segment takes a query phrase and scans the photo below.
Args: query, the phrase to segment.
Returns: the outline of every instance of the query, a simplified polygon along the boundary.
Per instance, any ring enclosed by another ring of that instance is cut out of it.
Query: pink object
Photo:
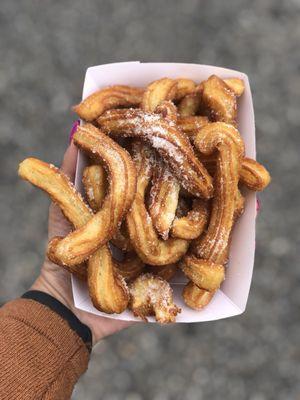
[[[257,198],[256,203],[256,208],[257,214],[260,212],[261,208],[261,202],[259,198]]]
[[[187,281],[184,275],[179,273],[172,281],[175,302],[182,310],[177,319],[177,323],[184,323],[201,322],[221,319],[241,314],[245,311],[251,283],[255,249],[255,221],[257,210],[256,196],[254,192],[247,191],[245,212],[236,224],[232,236],[232,242],[230,250],[230,257],[225,280],[209,305],[201,311],[196,311],[189,308],[184,304],[181,294],[183,288]],[[254,115],[251,92],[248,77],[244,73],[228,69],[204,65],[176,63],[153,63],[125,62],[90,67],[86,72],[83,91],[83,99],[103,87],[116,84],[138,86],[142,87],[155,80],[166,76],[171,78],[186,77],[198,82],[207,79],[210,75],[215,74],[223,78],[237,77],[243,79],[245,84],[245,91],[239,100],[238,109],[238,120],[239,130],[245,142],[246,152],[247,157],[256,158]],[[97,315],[122,320],[138,320],[127,310],[121,314],[107,315],[94,308],[89,296],[86,284],[72,276],[72,286],[75,307]],[[86,158],[83,153],[79,151],[77,163],[75,183],[77,189],[82,192],[82,172],[87,162]],[[148,322],[155,322],[151,316]]]
[[[78,120],[74,122],[71,130],[69,136],[69,142],[70,144],[76,131],[78,126],[79,126],[80,122],[80,120]]]

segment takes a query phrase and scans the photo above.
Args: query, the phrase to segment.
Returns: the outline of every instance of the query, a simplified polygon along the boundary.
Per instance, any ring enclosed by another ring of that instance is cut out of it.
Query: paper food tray
[[[245,190],[246,203],[245,212],[235,225],[232,238],[229,263],[226,272],[226,279],[208,306],[201,311],[196,311],[189,308],[184,304],[181,294],[183,287],[187,281],[184,276],[180,274],[171,281],[174,292],[174,301],[183,310],[177,317],[177,323],[189,323],[216,320],[241,314],[245,310],[251,283],[255,249],[256,194]],[[245,86],[245,92],[238,101],[238,122],[239,130],[245,142],[246,155],[255,159],[256,154],[255,141],[255,131],[254,116],[251,92],[247,75],[237,71],[213,66],[193,64],[175,63],[155,63],[125,62],[95,66],[88,68],[86,72],[83,90],[83,99],[98,90],[109,85],[120,84],[144,87],[151,82],[162,77],[176,78],[181,77],[190,78],[197,82],[207,79],[210,75],[215,74],[222,78],[238,77],[244,80]],[[109,315],[101,312],[94,308],[90,300],[86,284],[72,275],[72,287],[75,307],[104,317],[122,320],[140,320],[133,316],[132,311],[126,311],[121,314],[115,314]],[[83,169],[86,164],[86,159],[83,153],[79,152],[77,163],[75,183],[77,189],[82,192],[82,185],[81,181]],[[155,322],[152,316],[148,322]]]

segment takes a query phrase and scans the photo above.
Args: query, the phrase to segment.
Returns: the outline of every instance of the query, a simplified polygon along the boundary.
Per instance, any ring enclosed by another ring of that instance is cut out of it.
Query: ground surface
[[[269,167],[273,176],[272,186],[262,196],[262,212],[258,220],[256,266],[247,313],[234,319],[198,325],[180,325],[164,328],[140,325],[102,342],[94,351],[89,370],[76,387],[73,399],[110,400],[222,399],[238,400],[299,399],[300,328],[299,321],[300,292],[299,287],[299,243],[300,233],[299,192],[300,62],[300,2],[275,0],[239,1],[158,1],[31,1],[2,0],[0,10],[1,63],[0,68],[0,172],[1,176],[0,209],[1,270],[0,297],[2,303],[20,294],[30,285],[40,266],[46,240],[47,198],[18,179],[16,173],[18,162],[30,154],[55,163],[60,163],[73,117],[69,107],[80,98],[84,73],[87,66],[117,61],[132,60],[193,62],[231,67],[246,72],[251,78],[256,114],[258,158]]]

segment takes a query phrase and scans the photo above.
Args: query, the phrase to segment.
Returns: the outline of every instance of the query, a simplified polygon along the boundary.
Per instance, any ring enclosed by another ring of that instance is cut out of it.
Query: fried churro
[[[215,192],[212,204],[212,208],[209,225],[207,231],[194,247],[195,254],[199,257],[217,263],[224,264],[225,261],[224,257],[227,249],[230,235],[234,220],[234,216],[238,187],[238,182],[240,167],[240,162],[244,154],[244,143],[237,129],[230,125],[221,122],[217,122],[208,125],[203,128],[195,139],[194,143],[198,150],[206,155],[210,155],[217,150],[217,169],[214,182],[215,188]]]
[[[171,236],[177,238],[189,240],[196,239],[200,236],[206,227],[208,220],[208,203],[200,199],[194,199],[192,209],[184,216],[180,218],[176,217],[173,222],[171,230]]]
[[[145,206],[145,192],[152,176],[153,160],[153,154],[150,148],[141,143],[137,142],[133,144],[132,152],[138,175],[136,196],[132,205],[126,216],[127,226],[132,245],[139,256],[146,264],[155,265],[164,265],[176,262],[186,253],[188,246],[188,242],[184,240],[171,238],[165,241],[159,239],[153,225],[152,220]]]
[[[218,77],[213,75],[206,80],[207,81],[202,82],[203,87],[202,96],[202,104],[205,108],[209,116],[213,121],[217,121],[224,122],[231,124],[236,125],[237,113],[237,102],[236,95],[224,81]]]
[[[79,229],[87,224],[93,217],[93,213],[85,203],[68,178],[60,171],[52,165],[33,158],[30,158],[23,161],[19,167],[19,176],[45,191],[60,208],[66,217],[73,225],[77,229]],[[85,265],[61,265],[81,279],[88,279],[88,285],[91,298],[96,308],[107,313],[119,313],[126,309],[129,299],[128,289],[125,283],[115,271],[108,247],[104,245],[93,254],[88,262],[88,271]]]
[[[135,196],[136,184],[136,171],[129,153],[91,124],[87,124],[78,128],[73,138],[74,143],[82,150],[87,152],[89,156],[103,162],[108,166],[110,186],[108,193],[105,198],[101,209],[84,226],[70,233],[64,238],[53,238],[48,245],[48,256],[50,260],[58,264],[67,265],[75,265],[81,263],[92,255],[99,247],[107,242],[112,238],[129,208]]]
[[[111,110],[104,113],[97,121],[101,128],[106,132],[118,137],[133,137],[140,138],[150,144],[153,148],[157,150],[184,188],[197,197],[210,198],[213,192],[212,178],[197,158],[189,141],[181,132],[169,123],[158,114],[149,113],[136,109],[130,109],[128,110]]]
[[[94,93],[89,96],[79,104],[73,107],[73,111],[77,113],[79,117],[86,121],[90,122],[94,120],[100,116],[104,111],[114,108],[121,107],[121,106],[126,107],[139,106],[141,103],[143,97],[144,91],[143,89],[137,88],[121,85],[115,85],[100,90]]]
[[[173,303],[173,295],[172,290],[169,284],[161,278],[148,273],[140,276],[131,284],[130,289],[131,300],[130,301],[130,307],[135,315],[146,321],[148,316],[154,315],[157,322],[164,324],[174,322],[177,314],[182,311]]]

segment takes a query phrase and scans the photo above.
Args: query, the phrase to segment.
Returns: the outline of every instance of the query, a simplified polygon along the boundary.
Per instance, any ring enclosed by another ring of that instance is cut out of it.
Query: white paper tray
[[[246,202],[245,211],[234,228],[230,252],[230,257],[225,280],[209,305],[203,311],[195,311],[185,306],[181,296],[182,289],[186,281],[180,273],[172,282],[174,293],[175,303],[183,310],[177,317],[177,323],[201,322],[221,319],[241,314],[245,310],[251,283],[254,260],[255,242],[256,194],[245,190]],[[103,87],[116,84],[122,84],[136,86],[145,86],[152,81],[164,77],[176,78],[181,77],[190,78],[197,82],[207,79],[210,75],[215,74],[222,78],[239,77],[245,81],[245,91],[238,104],[238,122],[239,130],[245,142],[247,156],[256,159],[254,113],[251,92],[248,77],[243,73],[228,69],[212,66],[193,64],[171,63],[156,63],[124,62],[91,67],[87,69],[83,89],[83,99]],[[109,315],[101,312],[94,308],[90,300],[86,284],[72,276],[72,284],[74,303],[77,308],[105,317],[123,320],[137,320],[129,310],[120,314]],[[77,162],[75,185],[82,192],[81,176],[86,160],[84,156],[80,151]],[[155,322],[151,316],[148,322]]]

